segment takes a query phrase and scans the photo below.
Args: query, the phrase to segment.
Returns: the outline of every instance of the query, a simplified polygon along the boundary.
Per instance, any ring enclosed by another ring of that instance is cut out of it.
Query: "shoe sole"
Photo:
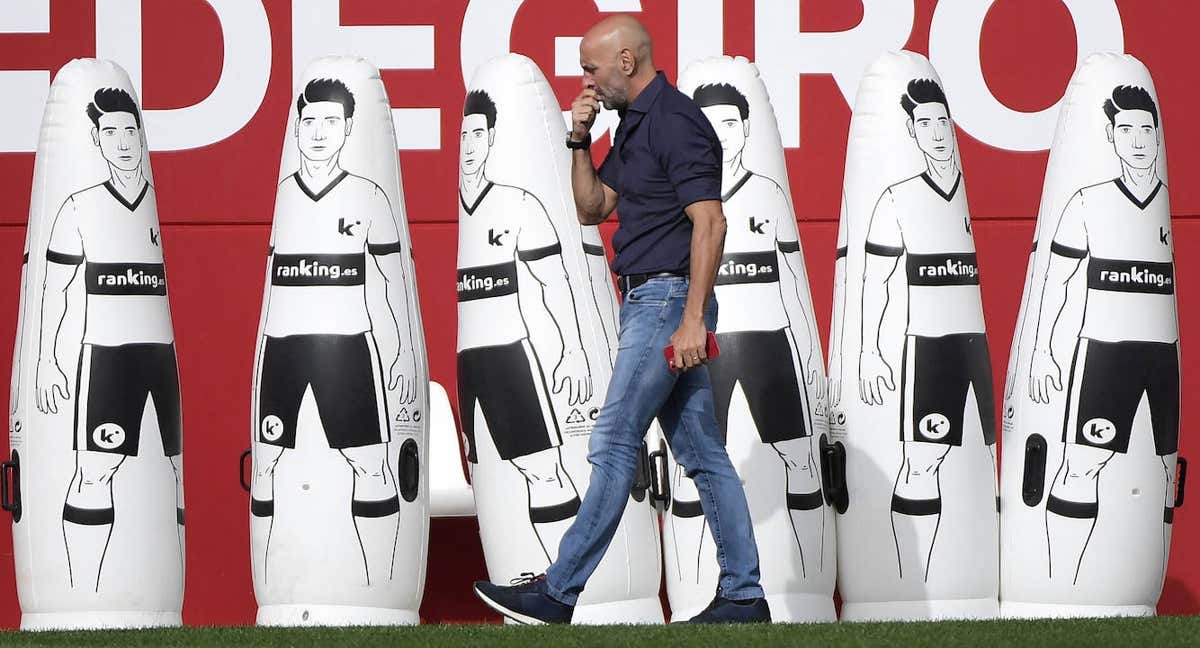
[[[545,621],[516,612],[498,603],[490,598],[477,587],[473,589],[476,595],[487,605],[504,616],[518,623],[526,625],[548,625]]]

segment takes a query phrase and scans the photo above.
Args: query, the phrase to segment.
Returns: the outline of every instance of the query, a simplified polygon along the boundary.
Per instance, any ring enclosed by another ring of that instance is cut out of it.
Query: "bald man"
[[[714,601],[691,622],[765,622],[771,619],[759,580],[759,559],[744,490],[726,452],[714,413],[713,391],[706,363],[718,314],[713,285],[727,230],[721,204],[722,151],[719,139],[698,106],[672,86],[654,66],[652,41],[644,26],[629,16],[611,16],[590,29],[579,45],[584,88],[572,105],[572,130],[565,145],[572,150],[572,184],[579,220],[584,225],[598,225],[619,208],[621,219],[613,241],[615,256],[611,264],[623,296],[620,317],[619,347],[605,402],[590,438],[591,481],[576,518],[559,545],[558,556],[545,573],[502,587],[481,580],[474,585],[477,595],[497,611],[520,623],[568,623],[578,598],[614,536],[632,486],[639,447],[652,419],[658,417],[675,457],[699,489],[701,505],[716,545],[721,574]],[[621,115],[612,149],[597,171],[590,155],[590,130],[601,105]],[[671,358],[663,359],[663,348],[673,346]]]

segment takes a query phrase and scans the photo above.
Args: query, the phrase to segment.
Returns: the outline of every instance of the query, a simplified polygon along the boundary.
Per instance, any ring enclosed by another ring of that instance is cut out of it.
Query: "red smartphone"
[[[706,343],[706,357],[710,360],[718,356],[720,352],[715,335],[712,331],[708,331]],[[672,372],[676,372],[680,370],[673,366],[673,362],[675,353],[673,345],[669,345],[664,348],[664,355],[669,368]]]

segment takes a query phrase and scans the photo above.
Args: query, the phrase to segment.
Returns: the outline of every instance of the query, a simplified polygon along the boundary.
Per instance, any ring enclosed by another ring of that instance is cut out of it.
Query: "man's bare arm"
[[[724,242],[727,227],[720,200],[705,200],[693,203],[685,208],[685,212],[694,225],[691,239],[690,282],[682,321],[670,340],[675,350],[674,367],[691,369],[708,358],[705,352],[707,328],[703,320],[705,306],[714,286],[717,268],[723,253]]]
[[[572,150],[572,186],[579,222],[584,225],[596,225],[606,220],[616,207],[617,193],[601,181],[592,161],[590,150],[584,149]],[[594,89],[585,88],[572,104],[572,130],[570,136],[574,141],[583,141],[588,135],[600,108]]]

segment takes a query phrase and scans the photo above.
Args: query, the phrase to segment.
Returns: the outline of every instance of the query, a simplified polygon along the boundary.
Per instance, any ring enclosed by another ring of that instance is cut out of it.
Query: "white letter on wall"
[[[902,48],[910,35],[914,19],[914,9],[911,1],[895,0],[862,0],[864,18],[856,27],[840,32],[800,32],[800,0],[757,0],[755,7],[755,40],[756,62],[768,90],[778,119],[784,146],[791,148],[800,146],[799,125],[799,74],[831,73],[851,108],[861,74],[875,57],[885,52]]]
[[[352,55],[364,58],[380,69],[434,69],[434,25],[340,26],[340,0],[293,0],[293,87],[297,84],[304,69],[315,58],[328,55]],[[440,148],[440,108],[393,108],[392,113],[399,150],[435,150]]]
[[[30,152],[36,149],[42,114],[49,91],[50,75],[48,70],[0,70],[0,86],[5,88],[6,99],[0,103],[0,122],[6,125],[0,132],[0,152]],[[0,0],[0,34],[11,33],[49,33],[49,0]]]
[[[1017,151],[1034,151],[1048,148],[1052,139],[1061,97],[1051,107],[1032,113],[1015,111],[1000,103],[989,90],[983,77],[979,52],[983,22],[994,0],[957,0],[937,4],[930,28],[930,59],[942,78],[948,99],[952,105],[956,124],[977,139],[990,145]],[[1123,30],[1117,6],[1112,0],[1062,0],[1072,16],[1077,44],[1077,64],[1091,53],[1103,51],[1123,52]]]
[[[220,141],[240,131],[258,111],[266,92],[271,66],[271,35],[265,9],[259,0],[206,0],[215,12],[222,31],[223,65],[218,81],[210,94],[198,103],[182,108],[144,111],[148,142],[153,150],[179,150],[203,147]],[[141,4],[140,0],[96,0],[96,49],[98,58],[110,59],[121,65],[129,74],[135,90],[142,96],[142,35]]]

